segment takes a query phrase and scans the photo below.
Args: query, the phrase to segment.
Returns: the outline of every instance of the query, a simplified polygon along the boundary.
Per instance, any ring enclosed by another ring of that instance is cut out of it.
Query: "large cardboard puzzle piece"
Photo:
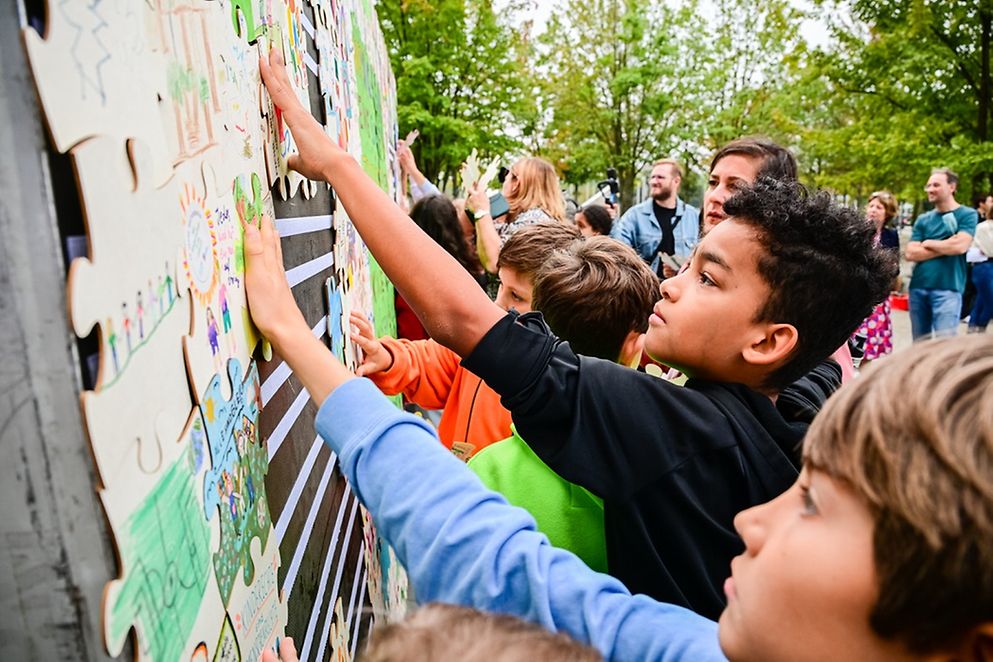
[[[25,45],[55,149],[72,153],[88,235],[89,256],[73,262],[67,287],[69,316],[79,337],[99,333],[96,385],[80,397],[99,479],[99,489],[117,551],[120,575],[106,586],[103,608],[103,636],[109,653],[118,655],[131,632],[139,660],[254,660],[283,633],[288,610],[278,590],[279,546],[265,492],[268,453],[259,433],[259,381],[252,355],[259,339],[246,311],[242,226],[273,214],[272,187],[285,196],[314,194],[318,186],[287,170],[287,159],[297,147],[259,82],[258,56],[280,47],[296,94],[307,107],[312,74],[320,88],[327,133],[355,157],[387,192],[397,192],[395,85],[370,0],[285,0],[46,0],[46,34],[25,30]],[[331,288],[333,349],[354,368],[359,357],[346,332],[351,309],[375,315],[377,328],[390,324],[392,297],[342,209],[334,215],[336,270]],[[310,39],[319,61],[309,57]]]

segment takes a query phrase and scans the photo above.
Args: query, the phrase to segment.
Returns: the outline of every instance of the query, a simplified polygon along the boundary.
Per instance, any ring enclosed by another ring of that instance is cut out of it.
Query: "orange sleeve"
[[[384,337],[380,341],[393,357],[393,364],[389,369],[368,376],[386,395],[402,393],[411,401],[427,409],[442,409],[448,400],[460,362],[458,355],[433,340],[422,340],[414,341]]]

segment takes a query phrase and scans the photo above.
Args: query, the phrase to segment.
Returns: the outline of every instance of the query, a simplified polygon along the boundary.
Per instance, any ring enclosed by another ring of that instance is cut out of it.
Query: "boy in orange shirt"
[[[386,395],[404,394],[408,400],[427,409],[444,409],[437,432],[442,443],[461,459],[467,460],[482,448],[511,436],[511,415],[500,403],[498,395],[478,377],[461,366],[461,359],[456,353],[432,340],[413,341],[385,336],[377,339],[370,323],[360,314],[352,313],[351,323],[355,330],[351,339],[363,350],[364,360],[356,374],[370,378]],[[502,308],[523,314],[530,311],[533,281],[539,269],[555,251],[563,249],[582,237],[576,227],[560,223],[539,223],[521,229],[508,239],[501,251],[498,261],[499,291],[496,302]]]

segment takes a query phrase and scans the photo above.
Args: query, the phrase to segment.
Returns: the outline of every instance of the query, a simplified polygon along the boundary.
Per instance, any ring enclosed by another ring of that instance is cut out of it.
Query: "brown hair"
[[[575,225],[546,221],[525,226],[518,230],[509,238],[501,249],[497,262],[497,268],[506,267],[513,269],[519,275],[533,280],[543,265],[555,251],[564,249],[582,236]]]
[[[937,174],[941,174],[945,175],[947,184],[958,187],[957,186],[959,179],[958,175],[950,169],[946,167],[939,168],[936,168],[931,171],[931,175]]]
[[[788,149],[765,137],[759,136],[750,136],[736,139],[726,144],[715,153],[710,165],[710,173],[720,160],[729,155],[738,154],[761,160],[761,165],[757,174],[757,179],[765,177],[781,181],[786,180],[796,180],[798,171],[796,159]]]
[[[359,658],[364,662],[393,662],[399,660],[410,662],[527,662],[534,660],[557,662],[593,662],[603,659],[597,650],[573,640],[565,634],[547,631],[539,626],[508,615],[487,613],[467,607],[441,604],[430,604],[420,608],[404,621],[374,629],[367,649]]]
[[[537,157],[529,157],[518,160],[511,168],[511,173],[517,178],[517,187],[513,195],[507,196],[510,220],[523,212],[537,207],[557,221],[565,222],[565,205],[558,175],[551,163]]]
[[[918,653],[935,652],[958,645],[973,627],[993,620],[993,406],[993,343],[984,336],[929,341],[882,360],[829,401],[806,435],[805,463],[849,484],[867,505],[874,519],[874,560],[880,595],[870,617],[871,627],[883,638],[899,640]]]
[[[897,203],[895,196],[888,191],[883,190],[871,193],[867,202],[871,202],[877,199],[883,207],[886,215],[884,223],[888,223],[895,218],[898,210]]]
[[[577,354],[617,361],[625,339],[631,331],[642,332],[647,330],[648,318],[659,295],[659,279],[632,248],[608,237],[596,236],[573,242],[566,250],[556,252],[549,257],[535,279],[533,293],[532,308],[541,312],[552,331],[568,343]]]
[[[669,166],[673,175],[681,179],[683,175],[683,172],[679,162],[674,159],[668,158],[665,159],[661,159],[654,162],[652,168],[664,165]]]

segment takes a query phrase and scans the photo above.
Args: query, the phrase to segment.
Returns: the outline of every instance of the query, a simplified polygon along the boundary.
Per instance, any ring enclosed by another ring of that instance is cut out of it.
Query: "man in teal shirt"
[[[974,209],[960,205],[955,200],[958,178],[956,174],[947,168],[939,168],[932,171],[925,188],[928,199],[934,206],[933,210],[918,217],[914,224],[911,241],[906,250],[906,258],[916,264],[909,288],[909,299],[912,334],[915,341],[933,336],[956,336],[962,307],[962,296],[966,281],[966,253],[972,242],[977,224],[977,213]]]

